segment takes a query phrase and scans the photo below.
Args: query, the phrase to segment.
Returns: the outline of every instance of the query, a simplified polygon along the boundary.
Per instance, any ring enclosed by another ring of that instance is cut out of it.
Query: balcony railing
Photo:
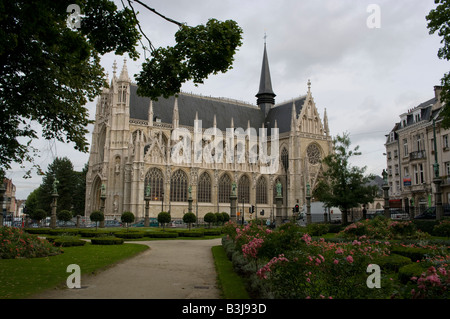
[[[412,160],[425,159],[426,157],[426,152],[424,151],[417,151],[409,153],[409,159]]]

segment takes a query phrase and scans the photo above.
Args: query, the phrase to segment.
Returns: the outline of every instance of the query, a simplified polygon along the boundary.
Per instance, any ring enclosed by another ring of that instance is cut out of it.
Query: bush
[[[130,232],[126,231],[121,231],[119,232],[115,232],[114,235],[115,236],[119,238],[130,239],[135,239],[144,237],[147,234],[144,232],[134,231]]]
[[[165,228],[165,224],[169,223],[171,221],[171,217],[170,213],[166,212],[160,212],[157,217],[158,222],[163,225],[163,229]]]
[[[401,283],[405,284],[409,282],[409,280],[410,282],[412,277],[420,277],[422,273],[427,271],[427,270],[430,265],[429,263],[411,263],[400,268],[398,272],[398,279],[399,279]]]
[[[79,230],[79,234],[83,237],[91,238],[92,237],[99,237],[110,236],[114,234],[114,232],[109,230],[96,230],[91,229],[87,230]]]
[[[444,220],[439,223],[439,224],[434,226],[432,234],[436,236],[441,236],[449,238],[450,236],[450,220]]]
[[[196,230],[194,231],[181,231],[177,234],[181,237],[203,237],[205,233],[203,232],[205,231]]]
[[[60,247],[64,247],[81,246],[85,245],[86,241],[80,239],[76,237],[70,236],[62,236],[54,238],[49,238],[48,240],[54,243],[55,246]]]
[[[25,228],[22,230],[30,234],[49,234],[51,229],[47,228]]]
[[[0,227],[0,259],[28,258],[43,257],[54,255],[61,253],[61,250],[53,245],[47,239],[42,239],[36,236],[23,231],[22,229],[9,227]]]
[[[93,238],[92,237],[91,242],[94,245],[114,245],[123,244],[124,240],[125,239],[109,236],[105,237]]]
[[[391,250],[391,254],[392,253],[404,256],[409,258],[414,262],[419,261],[425,258],[431,252],[427,249],[418,247],[416,247],[392,246]]]
[[[147,232],[149,233],[145,236],[147,237],[154,238],[174,238],[178,237],[178,233],[176,232]]]
[[[215,214],[211,212],[204,214],[204,222],[208,223],[210,228],[211,224],[212,223],[213,223],[217,221],[217,218]]]
[[[391,254],[391,255],[378,258],[373,261],[373,263],[378,265],[381,267],[382,271],[392,271],[396,272],[402,267],[411,263],[412,263],[411,259],[407,257],[401,255],[395,254]]]
[[[221,229],[207,229],[203,230],[205,236],[214,236],[221,235]]]
[[[72,235],[76,235],[80,232],[79,231],[78,229],[49,229],[47,233],[50,235],[65,235],[63,234]]]
[[[417,229],[417,230],[431,234],[433,233],[434,226],[438,224],[439,222],[435,220],[413,220],[413,222],[415,225]]]
[[[329,225],[328,224],[318,223],[314,223],[307,225],[306,230],[306,232],[311,236],[320,236],[324,234],[328,233],[329,227]]]

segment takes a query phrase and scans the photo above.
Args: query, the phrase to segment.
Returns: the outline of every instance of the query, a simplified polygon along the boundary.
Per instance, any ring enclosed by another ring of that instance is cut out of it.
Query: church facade
[[[192,211],[201,219],[208,212],[230,212],[230,196],[234,190],[237,196],[237,211],[244,214],[246,221],[255,217],[249,210],[253,205],[259,218],[275,218],[275,198],[277,191],[277,184],[281,184],[283,218],[289,218],[292,214],[292,209],[297,203],[301,208],[305,201],[307,187],[314,188],[323,170],[321,159],[331,153],[332,143],[325,109],[322,122],[311,92],[311,85],[308,81],[306,94],[280,104],[275,104],[275,94],[272,88],[266,45],[264,45],[263,57],[259,89],[255,105],[222,98],[214,98],[184,93],[167,99],[161,98],[155,101],[137,95],[137,86],[130,80],[125,62],[118,78],[115,65],[109,88],[105,88],[97,102],[86,184],[86,217],[92,212],[101,209],[103,197],[105,219],[120,219],[122,212],[131,211],[138,221],[145,216],[145,195],[149,200],[149,217],[155,217],[162,211],[170,212],[173,219],[180,218],[188,211],[188,199],[192,198]],[[256,132],[256,143],[249,132]],[[261,158],[270,158],[266,162]]]

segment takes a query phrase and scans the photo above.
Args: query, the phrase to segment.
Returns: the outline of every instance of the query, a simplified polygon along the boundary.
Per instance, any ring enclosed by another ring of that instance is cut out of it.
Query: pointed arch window
[[[211,202],[211,178],[209,174],[205,172],[200,175],[198,182],[197,196],[198,202],[208,203]]]
[[[187,199],[188,187],[188,178],[186,173],[180,169],[179,169],[172,174],[171,178],[170,195],[170,199],[171,201],[182,202],[186,202],[188,198]]]
[[[222,203],[228,203],[230,202],[231,188],[232,181],[229,175],[225,173],[220,177],[219,182],[219,202]]]
[[[145,193],[149,184],[150,186],[150,196],[152,201],[161,201],[163,196],[164,179],[163,174],[161,170],[157,168],[151,168],[147,173],[145,178],[145,182],[144,195]]]
[[[286,173],[288,171],[289,165],[289,156],[288,152],[286,148],[283,148],[281,154],[281,160],[283,167]]]
[[[247,175],[243,175],[239,180],[238,187],[238,202],[241,203],[249,203],[250,189],[250,181],[248,176]]]
[[[258,180],[257,182],[256,189],[256,204],[267,204],[267,182],[265,177],[261,176]]]

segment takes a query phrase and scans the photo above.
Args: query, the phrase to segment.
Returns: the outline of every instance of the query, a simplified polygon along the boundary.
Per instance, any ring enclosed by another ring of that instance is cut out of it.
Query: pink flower
[[[337,254],[342,254],[344,252],[340,246],[335,252]]]
[[[333,263],[337,265],[339,262],[339,260],[335,259],[334,259]]]
[[[353,261],[354,261],[352,256],[350,255],[348,255],[346,259],[349,263],[353,263]]]

